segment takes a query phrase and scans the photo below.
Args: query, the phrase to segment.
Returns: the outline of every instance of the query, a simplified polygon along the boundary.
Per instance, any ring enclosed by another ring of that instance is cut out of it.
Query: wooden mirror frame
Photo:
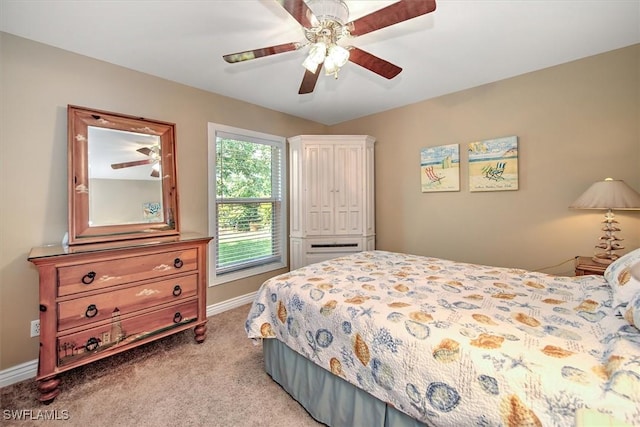
[[[69,105],[67,109],[68,125],[68,174],[69,216],[69,245],[177,235],[179,231],[178,198],[175,150],[175,124],[116,113]],[[159,136],[160,142],[163,222],[90,226],[89,213],[89,166],[88,127],[104,128]]]

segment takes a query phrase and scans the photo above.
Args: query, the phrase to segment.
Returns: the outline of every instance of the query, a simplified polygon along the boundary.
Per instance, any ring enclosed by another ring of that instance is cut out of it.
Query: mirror
[[[69,245],[172,235],[178,234],[178,203],[175,167],[175,124],[68,105],[69,185]]]
[[[89,226],[97,226],[159,222],[163,222],[162,203],[162,182],[160,178],[160,136],[88,126],[89,189]]]

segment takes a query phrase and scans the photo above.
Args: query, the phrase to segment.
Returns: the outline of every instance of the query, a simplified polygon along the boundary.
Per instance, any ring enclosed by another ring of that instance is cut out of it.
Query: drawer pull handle
[[[87,285],[92,283],[94,280],[96,276],[96,274],[94,271],[90,271],[82,277],[82,283],[87,284]]]
[[[95,350],[97,349],[99,345],[99,341],[97,338],[93,337],[90,337],[85,345],[85,349],[90,352]]]
[[[173,295],[177,297],[177,296],[181,295],[182,291],[180,285],[175,285],[173,291]]]
[[[182,316],[180,312],[176,312],[174,315],[173,322],[176,323],[180,323],[182,320]]]
[[[184,265],[183,261],[179,258],[175,258],[174,261],[174,267],[178,269],[182,267]]]
[[[88,318],[92,318],[96,316],[98,314],[98,310],[95,304],[90,304],[87,308],[85,312],[85,316]]]

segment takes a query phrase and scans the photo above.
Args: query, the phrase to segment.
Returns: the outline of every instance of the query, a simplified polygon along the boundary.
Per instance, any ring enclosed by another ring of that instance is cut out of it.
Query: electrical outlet
[[[32,337],[36,337],[40,335],[40,320],[33,320],[32,322],[31,320],[30,336]]]

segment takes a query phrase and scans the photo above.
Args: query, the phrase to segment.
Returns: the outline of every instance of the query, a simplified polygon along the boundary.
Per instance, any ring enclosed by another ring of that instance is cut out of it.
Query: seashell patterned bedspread
[[[632,425],[640,425],[640,332],[613,312],[611,289],[602,276],[561,277],[515,269],[499,268],[383,251],[368,251],[311,265],[270,279],[262,285],[249,313],[246,328],[249,338],[276,338],[320,366],[426,424],[436,426],[573,426],[576,408],[587,407],[609,414]]]

